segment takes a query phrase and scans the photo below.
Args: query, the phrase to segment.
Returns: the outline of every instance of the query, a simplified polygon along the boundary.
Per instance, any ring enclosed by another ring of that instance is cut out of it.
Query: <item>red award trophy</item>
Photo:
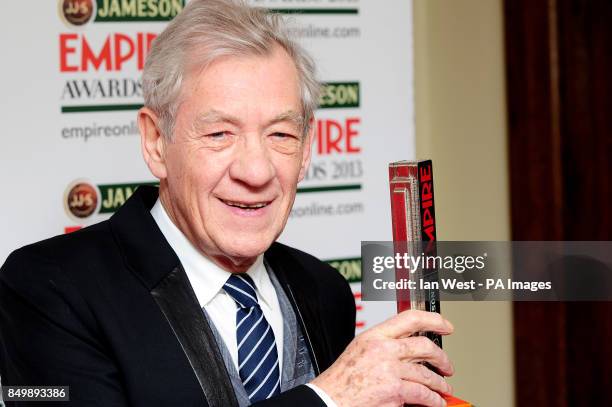
[[[391,163],[389,167],[389,174],[394,251],[396,255],[402,256],[406,253],[411,256],[436,256],[436,228],[432,163],[430,159],[423,161],[403,161]],[[408,309],[416,309],[440,313],[439,290],[427,282],[438,281],[436,268],[424,268],[416,270],[396,269],[396,282],[414,282],[415,289],[402,289],[396,290],[397,300],[397,311],[401,312]],[[469,407],[471,404],[453,397],[445,396],[448,406],[463,407]],[[425,331],[426,336],[442,348],[442,340],[440,335]]]

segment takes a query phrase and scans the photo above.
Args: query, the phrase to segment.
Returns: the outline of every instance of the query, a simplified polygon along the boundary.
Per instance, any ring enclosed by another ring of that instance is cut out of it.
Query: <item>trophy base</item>
[[[462,400],[452,396],[443,396],[443,397],[447,403],[447,407],[473,407],[471,403]]]

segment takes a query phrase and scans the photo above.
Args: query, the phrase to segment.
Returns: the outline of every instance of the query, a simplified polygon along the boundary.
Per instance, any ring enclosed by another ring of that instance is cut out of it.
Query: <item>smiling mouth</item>
[[[271,201],[266,202],[248,203],[233,201],[226,200],[219,198],[222,202],[229,206],[230,206],[246,210],[255,210],[263,208],[269,205]]]

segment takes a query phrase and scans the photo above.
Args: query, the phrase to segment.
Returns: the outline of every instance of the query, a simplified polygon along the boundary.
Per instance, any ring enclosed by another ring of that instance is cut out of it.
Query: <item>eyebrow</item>
[[[267,125],[277,124],[276,123],[289,121],[294,123],[298,128],[302,129],[304,125],[304,121],[301,114],[292,110],[279,114]]]
[[[195,122],[196,128],[203,124],[210,124],[224,122],[228,122],[232,124],[237,126],[241,123],[240,119],[236,117],[214,109],[212,109],[198,116]]]
[[[240,126],[242,122],[240,118],[215,109],[212,109],[200,115],[199,115],[195,122],[195,127],[198,128],[203,125],[226,122],[238,127]],[[266,128],[274,124],[282,122],[293,122],[298,128],[303,129],[304,121],[301,114],[292,110],[289,110],[276,116],[266,124]]]

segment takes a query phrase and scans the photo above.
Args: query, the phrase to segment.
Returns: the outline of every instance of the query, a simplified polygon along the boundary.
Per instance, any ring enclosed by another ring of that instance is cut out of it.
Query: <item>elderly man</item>
[[[350,289],[338,273],[312,256],[275,242],[284,227],[296,193],[296,185],[303,177],[311,156],[313,112],[317,105],[319,89],[310,57],[286,35],[281,18],[230,0],[193,0],[155,41],[143,72],[145,106],[138,113],[143,156],[153,175],[160,180],[159,190],[142,186],[111,219],[75,233],[33,244],[12,253],[0,272],[0,373],[5,385],[70,385],[70,405],[130,406],[239,406],[254,404],[265,406],[397,406],[409,403],[431,406],[445,405],[440,395],[451,391],[442,377],[420,364],[426,360],[443,375],[452,374],[452,366],[444,353],[426,338],[412,335],[423,330],[449,334],[453,327],[439,315],[421,312],[405,312],[354,339],[355,306]]]

